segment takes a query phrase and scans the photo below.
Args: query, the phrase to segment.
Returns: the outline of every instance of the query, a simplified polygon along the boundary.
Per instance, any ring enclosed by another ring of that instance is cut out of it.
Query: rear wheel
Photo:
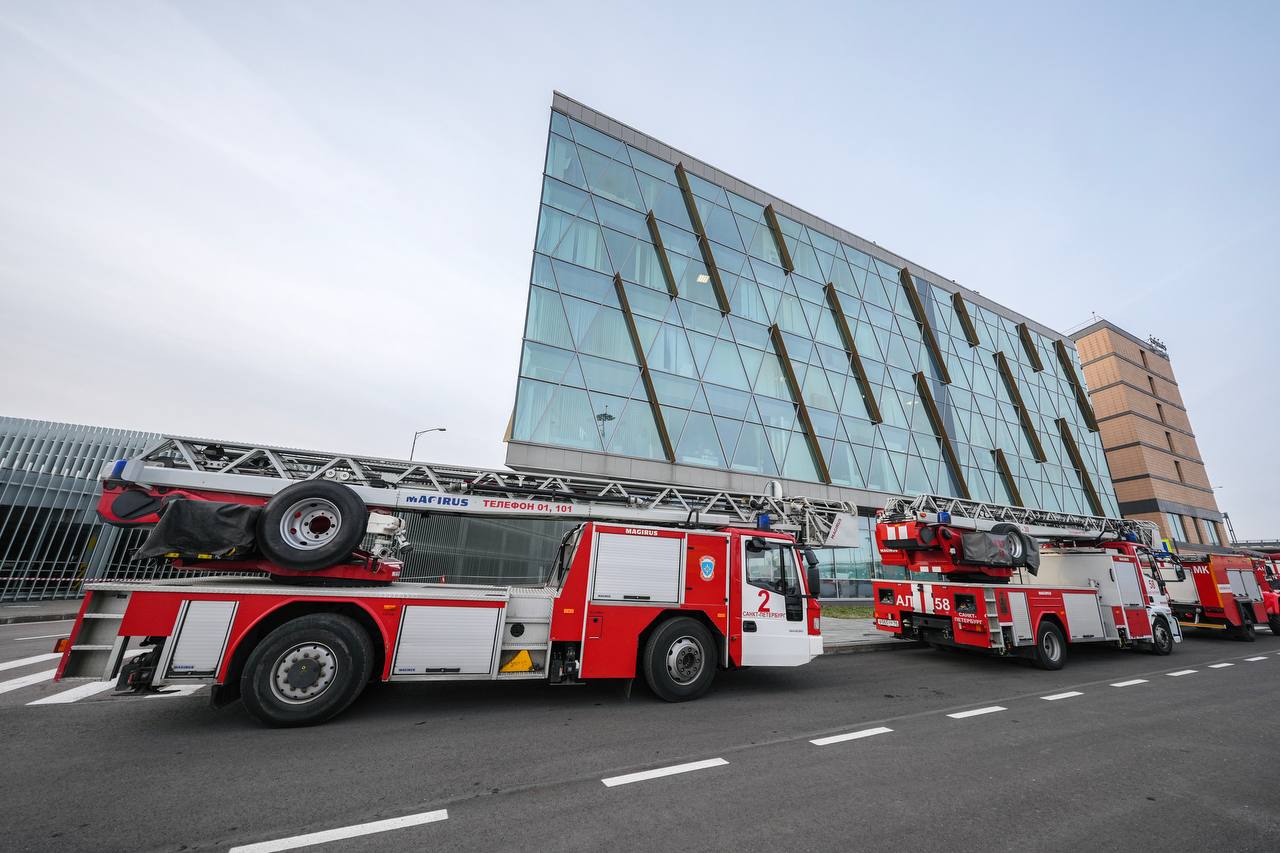
[[[1042,621],[1037,632],[1036,644],[1032,654],[1032,660],[1038,668],[1049,670],[1059,670],[1064,666],[1066,657],[1066,646],[1065,639],[1061,630],[1056,624],[1046,621]]]
[[[678,617],[665,622],[654,631],[646,644],[643,656],[643,672],[650,689],[660,698],[670,702],[686,701],[700,697],[710,688],[716,669],[716,646],[708,629],[698,621],[685,617]]]
[[[1151,653],[1158,656],[1163,656],[1171,654],[1174,648],[1174,638],[1168,623],[1162,618],[1157,618],[1152,626],[1153,638],[1150,645]]]
[[[360,693],[370,677],[374,658],[372,643],[366,631],[352,618],[338,614],[320,613],[295,618],[273,630],[252,650],[241,676],[241,693],[245,706],[254,717],[267,725],[284,727],[313,725],[329,719],[348,707]]]
[[[1268,617],[1268,625],[1273,635],[1280,636],[1280,614],[1273,614]]]

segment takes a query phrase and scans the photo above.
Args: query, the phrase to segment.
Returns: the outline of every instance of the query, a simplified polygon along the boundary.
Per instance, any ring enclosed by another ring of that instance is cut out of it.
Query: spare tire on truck
[[[368,510],[361,498],[348,486],[328,481],[300,481],[285,488],[270,499],[258,519],[257,546],[263,556],[284,568],[299,571],[316,571],[348,561],[365,534],[368,523]]]

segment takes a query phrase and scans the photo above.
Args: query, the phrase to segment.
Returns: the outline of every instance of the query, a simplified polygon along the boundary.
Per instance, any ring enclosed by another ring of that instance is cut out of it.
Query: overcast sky
[[[1072,330],[1096,312],[1138,335],[1165,339],[1218,497],[1242,537],[1280,536],[1272,505],[1280,474],[1273,443],[1280,414],[1277,362],[1280,168],[1280,3],[1013,3],[753,4],[449,3],[6,3],[0,4],[0,414],[395,456],[406,456],[414,429],[447,426],[420,442],[420,458],[500,466],[514,391],[551,95],[554,88],[1060,331]]]

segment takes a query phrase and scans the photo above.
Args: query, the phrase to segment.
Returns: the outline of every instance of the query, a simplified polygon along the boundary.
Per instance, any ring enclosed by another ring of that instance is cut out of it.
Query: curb
[[[33,622],[66,621],[74,620],[78,614],[78,609],[69,612],[13,615],[0,615],[0,625],[28,623]]]
[[[887,641],[877,641],[850,643],[834,644],[830,646],[824,646],[823,655],[869,653],[908,650],[921,648],[923,646],[915,641],[905,640],[889,640]]]

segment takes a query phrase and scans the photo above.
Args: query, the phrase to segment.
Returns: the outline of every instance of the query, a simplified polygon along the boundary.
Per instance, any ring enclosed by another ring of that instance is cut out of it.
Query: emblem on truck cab
[[[709,555],[701,558],[699,562],[701,580],[708,581],[713,579],[715,572],[715,558]]]

